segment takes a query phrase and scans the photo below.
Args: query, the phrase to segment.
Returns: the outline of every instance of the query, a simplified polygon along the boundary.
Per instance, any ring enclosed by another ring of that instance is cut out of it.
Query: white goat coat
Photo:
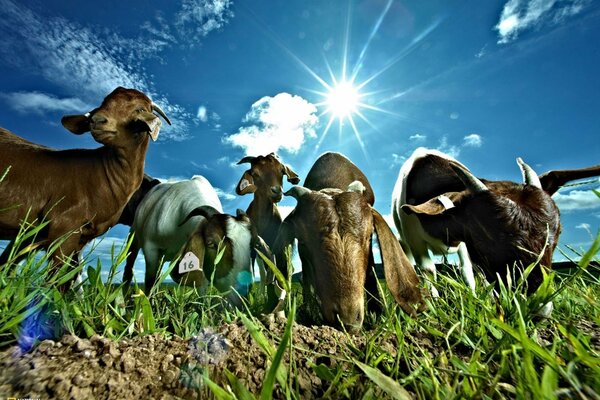
[[[401,206],[408,203],[407,194],[407,180],[415,161],[430,154],[461,164],[453,158],[441,152],[421,147],[415,150],[409,159],[402,165],[392,196],[392,214],[394,222],[400,236],[400,242],[406,255],[417,265],[422,269],[432,274],[435,281],[436,273],[436,266],[430,255],[429,250],[436,254],[442,254],[458,253],[461,270],[466,281],[471,289],[475,290],[475,284],[472,264],[465,243],[461,242],[457,247],[449,247],[440,240],[431,236],[426,232],[417,216],[408,214],[402,210]],[[434,297],[438,295],[436,287],[430,286],[431,292]]]
[[[144,198],[136,211],[132,230],[140,247],[143,251],[146,263],[146,277],[149,273],[156,274],[160,265],[161,257],[165,256],[163,261],[171,261],[177,254],[191,235],[197,228],[204,217],[200,216],[191,217],[184,225],[179,226],[192,210],[201,206],[211,206],[221,213],[223,212],[222,205],[214,188],[207,179],[201,176],[194,176],[191,180],[161,183],[152,189]]]

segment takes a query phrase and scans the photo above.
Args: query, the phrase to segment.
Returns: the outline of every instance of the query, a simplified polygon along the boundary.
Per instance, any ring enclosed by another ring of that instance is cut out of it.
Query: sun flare
[[[353,86],[351,82],[343,81],[331,88],[326,98],[327,111],[334,117],[336,117],[341,120],[351,117],[357,110],[359,105],[360,95],[357,89]]]

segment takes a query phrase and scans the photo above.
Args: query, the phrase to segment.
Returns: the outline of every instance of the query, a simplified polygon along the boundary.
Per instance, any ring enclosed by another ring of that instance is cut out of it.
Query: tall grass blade
[[[380,371],[361,362],[357,360],[354,360],[354,363],[376,384],[389,395],[393,398],[397,400],[411,400],[412,398],[409,392],[404,389],[400,384],[384,374]]]
[[[283,385],[280,379],[284,377],[282,361],[283,361],[283,356],[291,339],[295,312],[295,304],[293,304],[290,314],[287,320],[286,327],[281,342],[273,359],[270,367],[262,387],[260,396],[261,400],[268,400],[272,398],[274,384],[276,377],[279,377],[278,381],[279,381],[283,388],[285,388],[285,379],[283,379],[284,384]]]

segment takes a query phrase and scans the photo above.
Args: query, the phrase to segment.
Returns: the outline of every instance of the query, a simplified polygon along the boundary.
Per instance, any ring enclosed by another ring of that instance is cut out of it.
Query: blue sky
[[[61,115],[87,112],[117,85],[142,89],[164,108],[174,125],[163,129],[159,141],[150,145],[145,170],[154,177],[183,179],[198,174],[206,176],[220,191],[225,210],[230,213],[249,204],[251,196],[237,197],[233,190],[245,168],[234,164],[246,154],[256,155],[276,151],[302,178],[321,152],[331,150],[342,152],[362,168],[375,188],[377,210],[389,215],[393,187],[402,161],[421,145],[453,154],[479,176],[491,179],[521,179],[515,158],[520,156],[539,173],[552,169],[575,168],[598,164],[600,115],[600,6],[591,0],[428,1],[414,2],[396,0],[320,1],[271,0],[255,1],[208,0],[103,2],[19,1],[0,0],[0,125],[28,139],[54,148],[97,147],[91,136],[74,136],[60,126]],[[555,197],[562,212],[563,232],[560,246],[585,247],[598,230],[600,203],[589,189],[600,186],[597,180],[592,184],[561,191]],[[329,89],[342,80],[344,76],[360,87],[360,103],[351,119],[332,118],[325,100]],[[104,257],[113,243],[120,244],[128,228],[117,227],[108,232],[96,252]],[[286,198],[281,204],[287,211],[296,203]]]

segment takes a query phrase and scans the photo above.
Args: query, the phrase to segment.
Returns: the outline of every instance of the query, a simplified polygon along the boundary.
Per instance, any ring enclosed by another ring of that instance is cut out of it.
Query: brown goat
[[[53,150],[27,141],[4,129],[0,129],[0,171],[10,167],[9,173],[0,185],[0,239],[14,239],[23,223],[38,223],[42,220],[49,221],[48,226],[35,238],[44,249],[59,238],[69,234],[52,257],[55,262],[59,257],[73,255],[75,259],[82,248],[92,239],[104,233],[118,221],[129,199],[142,183],[145,157],[150,138],[157,140],[161,123],[159,118],[151,112],[155,111],[170,123],[160,108],[140,91],[119,87],[107,96],[99,107],[83,115],[64,116],[61,122],[65,128],[77,135],[90,131],[94,139],[104,146],[96,149]]]
[[[271,153],[267,155],[255,157],[249,156],[242,158],[237,164],[249,163],[251,168],[245,171],[236,187],[236,194],[241,195],[253,193],[254,197],[246,212],[258,234],[268,245],[273,247],[282,219],[276,204],[283,198],[283,176],[286,175],[289,183],[298,184],[300,180],[297,174],[288,166],[282,163],[275,153]],[[283,274],[287,275],[287,254],[283,251],[275,256]]]
[[[375,201],[374,193],[369,181],[362,171],[348,159],[340,153],[334,152],[326,152],[317,159],[311,169],[304,183],[305,187],[315,190],[330,188],[346,189],[352,182],[360,181],[365,188],[364,195],[369,205],[373,206]]]
[[[389,288],[395,299],[406,312],[413,316],[422,302],[418,278],[411,264],[404,254],[397,240],[383,218],[371,205],[373,194],[367,192],[362,182],[354,181],[342,188],[331,173],[327,174],[320,168],[326,164],[339,175],[339,181],[345,184],[348,176],[359,176],[368,183],[361,171],[345,157],[337,153],[326,153],[317,160],[308,174],[306,181],[317,187],[323,186],[318,177],[322,175],[333,188],[324,188],[320,190],[298,186],[291,189],[285,194],[295,197],[298,203],[294,211],[283,221],[273,251],[277,252],[297,238],[299,255],[302,263],[304,294],[304,299],[318,301],[325,321],[334,326],[340,323],[348,330],[355,331],[362,327],[365,307],[365,286],[371,295],[377,296],[377,282],[372,270],[374,265],[370,238],[375,230],[378,236],[386,279]],[[334,166],[336,158],[340,163]]]

